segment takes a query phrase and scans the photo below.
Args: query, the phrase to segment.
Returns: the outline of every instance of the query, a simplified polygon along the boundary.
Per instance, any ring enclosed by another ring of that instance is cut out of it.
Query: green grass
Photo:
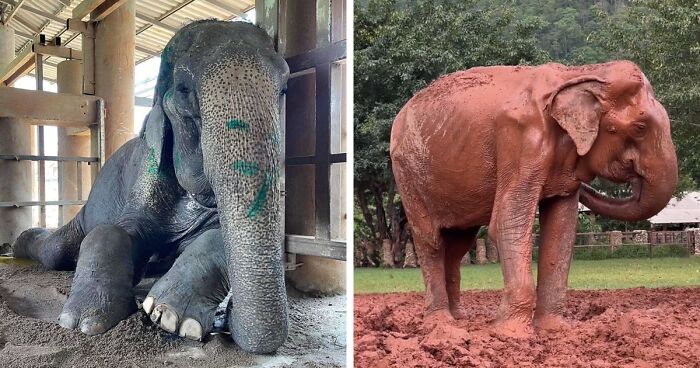
[[[640,287],[679,287],[700,286],[700,257],[681,258],[625,259],[612,259],[592,261],[586,260],[574,260],[569,277],[569,286],[574,289],[610,289]],[[356,294],[423,291],[424,287],[420,269],[355,268],[354,273],[354,288]],[[502,275],[498,263],[480,266],[474,265],[462,268],[461,277],[461,286],[463,290],[480,290],[499,289],[503,287]],[[533,264],[533,276],[536,280],[536,268]]]

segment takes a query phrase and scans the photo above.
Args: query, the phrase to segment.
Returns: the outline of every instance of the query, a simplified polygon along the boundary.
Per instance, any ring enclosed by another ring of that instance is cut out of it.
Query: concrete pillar
[[[82,171],[82,192],[80,197],[78,193],[77,162],[62,162],[61,187],[61,199],[68,200],[86,199],[89,194],[91,184],[90,169],[86,164],[80,163]],[[70,128],[58,128],[58,156],[90,156],[90,138],[88,129]],[[67,60],[58,64],[57,71],[57,89],[59,93],[82,94],[82,81],[83,71],[82,60]],[[81,206],[63,206],[63,221],[67,224],[79,211]]]
[[[618,246],[622,244],[622,232],[620,231],[611,231],[610,234],[610,247],[611,253],[614,253],[617,247]]]
[[[106,159],[110,156],[122,145],[135,136],[133,131],[134,121],[134,72],[135,64],[134,60],[135,40],[135,0],[129,0],[122,5],[103,20],[97,24],[95,34],[95,95],[104,98],[106,111],[105,122],[105,149]]]
[[[471,257],[470,252],[467,252],[463,257],[460,263],[464,266],[467,266],[471,264]]]
[[[406,244],[405,249],[405,258],[403,267],[406,268],[416,268],[417,266],[417,257],[415,252],[415,248],[412,239],[409,239]]]
[[[693,253],[690,253],[696,256],[700,256],[700,228],[690,228],[692,229],[688,229],[689,234],[688,234],[691,239],[691,244],[690,251]]]
[[[498,250],[496,246],[492,241],[488,240],[486,242],[486,254],[487,260],[491,263],[498,263],[499,260],[498,255]]]
[[[8,202],[31,201],[32,197],[31,165],[29,161],[10,161],[0,160],[0,202]],[[8,118],[0,118],[0,154],[31,154],[31,144],[30,127],[17,120]],[[32,212],[30,207],[22,207],[20,208],[0,208],[0,245],[11,244],[21,232],[31,227],[32,223]],[[0,24],[0,69],[4,69],[15,57],[14,31],[10,28]]]
[[[476,264],[482,265],[486,263],[487,262],[486,251],[486,241],[483,239],[476,239]]]

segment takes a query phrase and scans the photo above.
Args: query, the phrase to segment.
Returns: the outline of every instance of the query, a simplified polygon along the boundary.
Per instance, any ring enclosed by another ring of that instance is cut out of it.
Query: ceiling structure
[[[195,20],[210,19],[230,20],[241,17],[254,6],[256,0],[136,0],[135,38],[135,59],[137,64],[159,55],[167,43],[179,28]],[[0,0],[0,19],[15,30],[15,49],[17,56],[25,48],[30,46],[34,38],[40,34],[46,35],[47,41],[61,36],[62,45],[77,50],[82,50],[80,33],[66,29],[66,20],[71,17],[73,9],[86,0]],[[56,64],[64,59],[56,57],[46,57],[43,72],[45,80],[56,81]]]

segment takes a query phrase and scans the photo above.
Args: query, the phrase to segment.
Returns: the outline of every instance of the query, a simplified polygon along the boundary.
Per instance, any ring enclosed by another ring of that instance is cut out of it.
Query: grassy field
[[[686,258],[618,259],[598,260],[594,261],[574,260],[569,277],[569,287],[576,289],[603,289],[645,287],[679,287],[700,286],[700,257],[690,257]],[[355,294],[420,291],[424,290],[422,276],[419,269],[355,268],[354,273]],[[461,277],[461,286],[463,290],[486,289],[499,289],[504,286],[499,264],[490,264],[481,266],[474,265],[462,268]],[[533,272],[536,279],[536,268],[533,264]]]

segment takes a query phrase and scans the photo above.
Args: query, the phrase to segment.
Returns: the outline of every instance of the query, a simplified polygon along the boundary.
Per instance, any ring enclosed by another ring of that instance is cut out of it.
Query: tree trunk
[[[467,266],[471,264],[471,259],[470,252],[467,252],[463,257],[461,261],[461,265],[467,265]]]
[[[486,251],[486,244],[484,239],[477,239],[476,242],[476,264],[482,265],[486,263],[487,262]]]

